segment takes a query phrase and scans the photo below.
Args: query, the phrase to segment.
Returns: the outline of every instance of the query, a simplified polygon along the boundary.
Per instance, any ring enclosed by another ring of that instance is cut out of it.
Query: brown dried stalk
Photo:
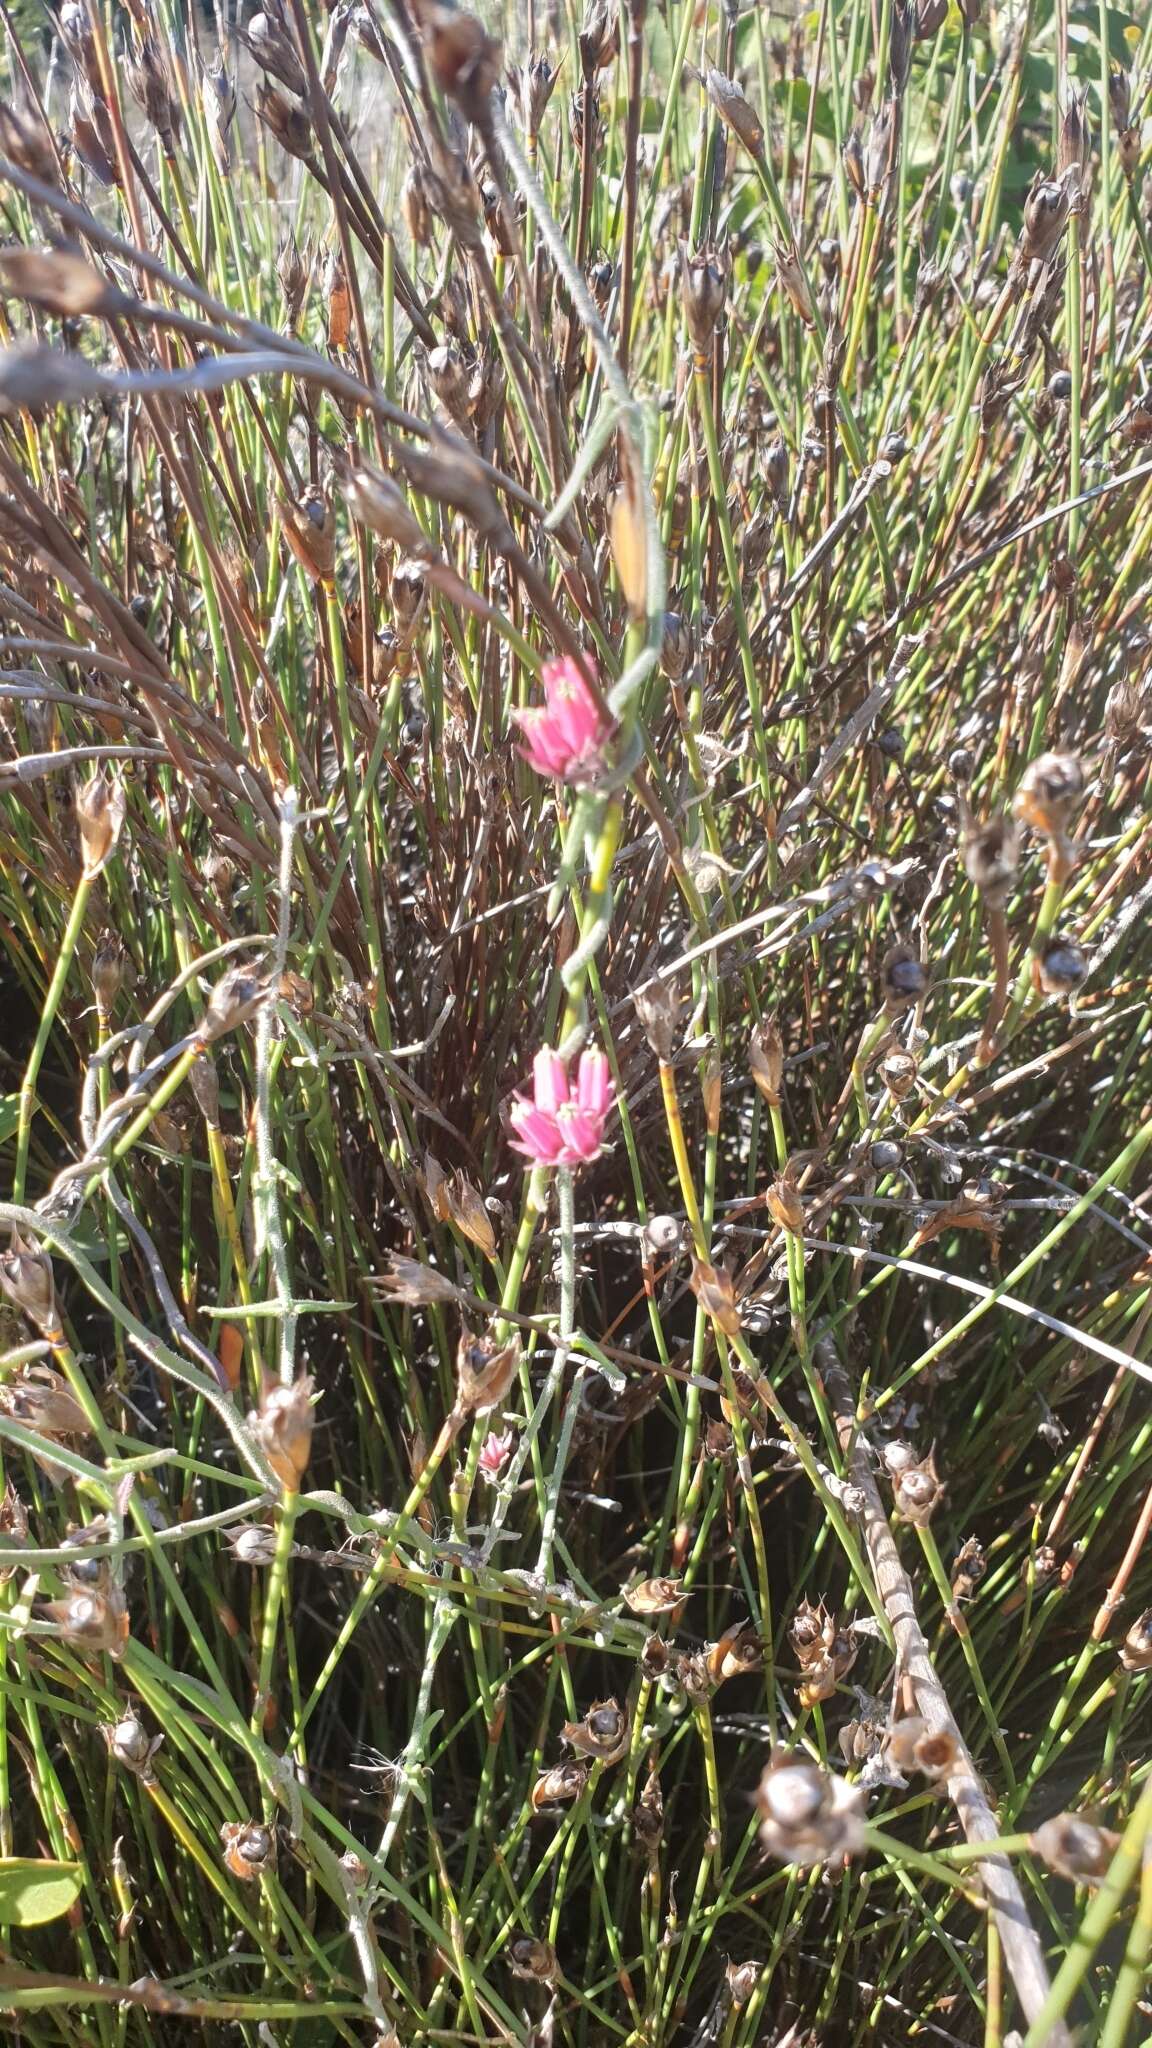
[[[832,1341],[825,1336],[814,1347],[853,1482],[864,1496],[863,1533],[876,1584],[896,1640],[900,1672],[909,1678],[915,1691],[916,1709],[931,1734],[947,1734],[956,1745],[956,1756],[945,1784],[967,1839],[974,1843],[996,1840],[1001,1831],[936,1671],[917,1616],[913,1588],[903,1565],[885,1512],[867,1446],[857,1426],[853,1390]],[[1001,1942],[1005,1961],[1022,2008],[1030,2025],[1041,2011],[1052,1987],[1040,1943],[1032,1926],[1012,1864],[1003,1854],[991,1854],[978,1865]],[[1062,2020],[1049,2027],[1044,2048],[1071,2048],[1071,2038]]]

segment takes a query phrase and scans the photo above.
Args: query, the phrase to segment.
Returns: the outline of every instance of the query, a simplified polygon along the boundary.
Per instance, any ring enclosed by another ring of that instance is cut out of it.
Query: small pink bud
[[[541,775],[581,785],[594,783],[604,768],[603,749],[612,729],[596,697],[574,659],[566,658],[546,663],[542,670],[545,704],[512,713],[522,731],[525,743],[520,750],[525,758]]]

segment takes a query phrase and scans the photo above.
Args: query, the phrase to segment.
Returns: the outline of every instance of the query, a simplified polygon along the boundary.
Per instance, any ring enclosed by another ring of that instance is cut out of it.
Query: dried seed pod
[[[890,1016],[896,1016],[922,999],[928,988],[928,977],[925,967],[911,948],[898,944],[890,948],[885,956],[882,967],[882,980],[885,1012]]]
[[[105,1654],[119,1660],[128,1636],[127,1608],[121,1588],[111,1583],[102,1591],[75,1591],[64,1599],[45,1603],[41,1611],[63,1640],[73,1645],[83,1656]]]
[[[918,1062],[914,1055],[904,1051],[894,1051],[885,1058],[880,1067],[881,1076],[890,1095],[897,1102],[904,1101],[915,1085],[918,1073]]]
[[[944,1491],[935,1466],[934,1452],[930,1451],[924,1460],[905,1467],[896,1474],[893,1480],[894,1506],[899,1519],[918,1526],[927,1526],[941,1499]]]
[[[653,1633],[647,1636],[640,1654],[640,1668],[645,1679],[650,1683],[654,1683],[667,1676],[671,1663],[671,1654],[666,1639],[657,1634]]]
[[[269,73],[297,97],[304,98],[307,92],[307,76],[280,5],[270,3],[252,16],[245,28],[238,22],[234,24],[234,33],[262,71]]]
[[[1091,137],[1087,114],[1087,91],[1071,93],[1060,127],[1057,154],[1057,176],[1062,177],[1074,172],[1078,185],[1082,183],[1089,161]]]
[[[305,108],[263,77],[258,83],[253,103],[256,114],[286,154],[309,165],[313,161],[312,125]]]
[[[718,1640],[707,1647],[706,1653],[709,1675],[714,1687],[727,1680],[761,1668],[764,1660],[764,1643],[748,1623],[737,1623],[726,1629]]]
[[[615,7],[608,4],[608,0],[590,0],[578,37],[578,45],[583,69],[586,76],[607,68],[615,61],[620,49],[620,28],[619,15]]]
[[[697,355],[703,357],[710,353],[717,324],[723,312],[727,293],[727,268],[713,244],[704,244],[692,257],[681,247],[682,302],[690,340]]]
[[[1029,191],[1024,208],[1024,219],[1018,255],[1023,267],[1033,262],[1047,264],[1054,255],[1069,220],[1076,187],[1068,179],[1057,181],[1037,176]]]
[[[710,68],[705,77],[705,84],[709,99],[722,121],[755,158],[762,156],[764,143],[764,130],[758,114],[739,85],[716,68]]]
[[[761,1978],[765,1966],[761,1961],[753,1960],[738,1964],[731,1960],[726,1964],[725,1981],[728,1998],[733,2007],[742,2007],[749,2002]]]
[[[864,1797],[862,1790],[789,1751],[777,1750],[763,1773],[755,1800],[761,1819],[760,1836],[765,1849],[784,1863],[808,1866],[850,1856],[864,1847],[863,1815]]]
[[[982,1177],[965,1182],[958,1196],[927,1216],[915,1233],[911,1247],[914,1251],[954,1229],[972,1229],[980,1232],[992,1239],[993,1255],[997,1254],[1004,1223],[1003,1211],[1004,1189],[1000,1182]]]
[[[1086,782],[1083,764],[1075,754],[1047,753],[1037,758],[1025,770],[1015,797],[1014,810],[1020,820],[1050,839],[1062,839],[1085,792]]]
[[[402,642],[410,640],[424,610],[427,598],[427,580],[424,564],[420,560],[406,559],[395,564],[390,581],[390,593],[394,617]]]
[[[1120,1653],[1120,1662],[1125,1670],[1134,1673],[1152,1669],[1152,1609],[1148,1609],[1134,1621],[1125,1637]]]
[[[314,1423],[313,1393],[315,1381],[306,1374],[289,1385],[266,1379],[260,1409],[249,1413],[248,1422],[285,1492],[297,1492],[309,1462]]]
[[[52,1264],[47,1254],[36,1248],[13,1229],[8,1251],[0,1256],[0,1290],[50,1343],[58,1344],[64,1339],[57,1305]]]
[[[481,1193],[461,1172],[457,1172],[444,1182],[443,1195],[449,1219],[463,1235],[489,1258],[496,1254],[496,1238],[491,1219]]]
[[[896,103],[888,99],[873,118],[864,152],[864,197],[869,205],[876,206],[880,204],[889,181],[895,170],[899,144],[899,128],[896,118]]]
[[[803,1237],[805,1226],[805,1214],[802,1201],[787,1168],[768,1187],[765,1194],[765,1204],[775,1223],[782,1229],[799,1238]]]
[[[965,1541],[954,1560],[951,1583],[953,1596],[956,1602],[970,1600],[987,1570],[987,1562],[983,1547],[974,1535]]]
[[[157,41],[150,34],[144,36],[138,48],[135,62],[129,61],[125,67],[129,85],[146,118],[157,134],[166,157],[173,159],[181,126],[181,111],[164,57]]]
[[[276,1547],[276,1531],[271,1525],[248,1523],[226,1530],[225,1539],[231,1548],[234,1557],[237,1561],[254,1568],[270,1565],[275,1555]]]
[[[419,11],[429,69],[438,88],[457,105],[468,122],[478,123],[486,117],[490,96],[500,76],[501,50],[476,17],[443,0],[425,0]]]
[[[560,66],[551,64],[547,57],[533,52],[521,66],[508,66],[509,77],[517,92],[521,119],[526,132],[530,138],[538,137],[542,120],[554,91],[559,76]]]
[[[645,1786],[633,1811],[633,1826],[636,1834],[646,1849],[650,1859],[654,1859],[663,1836],[664,1816],[664,1805],[654,1757],[649,1763]]]
[[[748,1055],[749,1066],[755,1086],[771,1108],[779,1108],[782,1100],[781,1092],[784,1068],[784,1044],[778,1028],[773,1020],[767,1019],[755,1028],[750,1036]]]
[[[795,241],[784,242],[777,239],[772,243],[778,284],[802,323],[810,329],[815,325],[816,316],[813,298]]]
[[[436,1270],[404,1256],[392,1253],[388,1270],[371,1283],[385,1298],[410,1306],[424,1306],[434,1303],[451,1303],[458,1298],[459,1290],[447,1277]]]
[[[326,495],[318,485],[310,485],[292,502],[281,495],[277,500],[283,533],[292,554],[308,576],[318,582],[331,582],[335,559],[335,531],[332,510]]]
[[[561,1740],[579,1753],[604,1764],[614,1764],[626,1756],[629,1746],[629,1726],[627,1717],[614,1698],[593,1704],[582,1722],[565,1723],[561,1731]]]
[[[509,1392],[518,1368],[521,1347],[519,1337],[514,1334],[502,1345],[489,1336],[474,1336],[464,1331],[459,1341],[457,1352],[457,1410],[464,1415],[485,1414],[500,1406]]]
[[[353,518],[381,538],[396,544],[408,556],[419,556],[430,551],[430,545],[403,492],[388,474],[358,454],[349,464],[341,480],[342,494]]]
[[[864,199],[866,191],[866,178],[863,146],[857,129],[854,125],[849,131],[841,148],[841,157],[846,175],[858,197]]]
[[[153,1779],[152,1760],[164,1741],[163,1733],[150,1737],[144,1723],[130,1710],[116,1724],[107,1726],[103,1730],[110,1754],[117,1763],[147,1783]]]
[[[200,102],[212,156],[221,177],[228,177],[231,167],[229,137],[237,109],[237,93],[234,79],[227,70],[222,55],[217,55],[212,64],[203,70],[200,81]]]
[[[289,334],[295,334],[310,282],[312,266],[311,250],[307,242],[302,246],[297,240],[294,234],[290,234],[280,248],[277,259],[276,272],[284,304]]]
[[[76,788],[75,807],[80,836],[84,878],[90,881],[100,874],[116,850],[125,819],[127,802],[126,789],[120,776],[109,778],[102,770],[89,782]]]
[[[669,984],[659,982],[635,993],[632,1000],[641,1025],[652,1051],[664,1065],[671,1061],[680,1031],[680,1002],[677,993]]]
[[[507,1945],[506,1954],[512,1973],[519,1978],[549,1984],[556,1983],[560,1973],[555,1949],[550,1942],[526,1934],[514,1937]]]
[[[1067,995],[1076,991],[1087,977],[1089,970],[1088,956],[1077,942],[1065,936],[1056,935],[1047,943],[1043,952],[1036,960],[1036,973],[1040,988],[1046,995]]]
[[[212,990],[197,1035],[202,1050],[217,1039],[237,1029],[252,1018],[272,991],[267,977],[245,966],[239,966],[228,971]]]
[[[23,1367],[7,1381],[0,1384],[0,1409],[26,1428],[51,1439],[84,1438],[91,1434],[91,1426],[84,1411],[61,1374],[41,1363],[34,1363]],[[3,1262],[0,1260],[0,1286],[3,1286]]]
[[[770,444],[766,452],[764,463],[764,479],[781,517],[787,515],[790,495],[790,463],[787,445],[781,437],[776,436]]]
[[[932,1780],[946,1778],[960,1754],[955,1738],[948,1731],[931,1731],[920,1716],[908,1716],[892,1725],[887,1732],[886,1747],[888,1755],[901,1772],[917,1771]]]
[[[127,957],[126,949],[118,935],[106,927],[99,933],[93,957],[91,979],[100,1023],[106,1027],[110,1019],[123,981]]]
[[[823,1602],[815,1607],[806,1597],[797,1609],[789,1626],[789,1639],[793,1652],[802,1670],[807,1670],[825,1655],[831,1638],[835,1632],[834,1624]]]
[[[1000,816],[968,831],[962,843],[963,864],[968,878],[981,893],[990,908],[1003,908],[1015,880],[1019,857],[1019,836],[1011,818]]]
[[[661,664],[666,675],[673,681],[681,681],[688,672],[695,657],[695,644],[691,625],[680,612],[666,611],[664,615],[661,649]]]
[[[586,1785],[591,1766],[587,1763],[573,1760],[556,1765],[540,1773],[532,1789],[529,1801],[536,1812],[573,1801],[579,1797]]]
[[[683,1605],[686,1595],[679,1579],[664,1577],[653,1577],[621,1589],[623,1598],[630,1611],[642,1616],[670,1613]]]
[[[273,1830],[259,1821],[225,1823],[219,1830],[225,1866],[235,1876],[245,1882],[255,1882],[275,1872],[277,1860],[276,1840]]]
[[[687,1652],[679,1655],[675,1660],[675,1675],[677,1683],[693,1705],[702,1705],[710,1699],[716,1687],[707,1654],[699,1652]]]
[[[1105,1877],[1121,1838],[1113,1831],[1099,1826],[1081,1816],[1065,1812],[1053,1816],[1030,1835],[1030,1850],[1054,1873],[1078,1885],[1093,1887]]]
[[[712,1319],[724,1334],[734,1336],[740,1333],[742,1325],[736,1302],[731,1274],[726,1270],[694,1258],[690,1285],[701,1307]]]

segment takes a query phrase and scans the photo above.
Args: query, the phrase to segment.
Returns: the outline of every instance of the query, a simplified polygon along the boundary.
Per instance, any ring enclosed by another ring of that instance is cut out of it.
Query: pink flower
[[[614,1088],[605,1054],[590,1048],[581,1053],[573,1094],[565,1063],[556,1052],[546,1048],[537,1053],[534,1063],[533,1096],[515,1095],[509,1116],[515,1133],[514,1147],[538,1166],[572,1166],[595,1159],[602,1148],[605,1122],[614,1100]]]
[[[510,1455],[515,1439],[515,1431],[509,1430],[503,1433],[490,1432],[483,1443],[479,1456],[479,1469],[486,1478],[493,1481],[499,1477]]]
[[[525,745],[519,750],[540,775],[578,784],[593,782],[604,768],[603,749],[611,727],[575,660],[564,658],[546,662],[542,670],[545,704],[511,713],[524,733]]]

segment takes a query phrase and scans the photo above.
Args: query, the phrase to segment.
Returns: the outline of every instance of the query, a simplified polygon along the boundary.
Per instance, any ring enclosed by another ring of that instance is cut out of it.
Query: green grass
[[[77,1860],[80,1899],[50,1927],[2,1929],[0,2009],[26,2044],[563,2042],[565,2048],[1095,2041],[1122,2048],[1148,2033],[1149,1650],[1152,974],[1146,575],[1152,516],[1144,14],[1027,4],[911,37],[911,16],[840,0],[793,19],[690,0],[588,16],[531,5],[480,25],[429,0],[349,17],[291,1],[238,39],[160,0],[145,48],[131,9],[8,24],[0,137],[0,1227],[0,1442],[7,1485],[0,1594],[0,1856]],[[577,1170],[525,1167],[509,1117],[540,1048],[604,1049],[616,1089],[604,1150]],[[850,1859],[796,1860],[753,1800],[774,1746],[858,1786]],[[578,786],[537,773],[512,714],[542,703],[544,662],[581,659],[599,705],[597,767]],[[1032,1833],[1062,1811],[1104,1827],[1094,1890],[1045,1863]],[[943,1729],[951,1774],[886,1768],[887,1730],[912,1713]],[[122,829],[78,816],[75,792],[104,774],[125,788]],[[110,1733],[131,1711],[163,1745],[135,1768]],[[994,874],[981,828],[1016,807],[1020,840]],[[901,1443],[942,1482],[901,1480]],[[556,1804],[537,1782],[573,1758]]]

